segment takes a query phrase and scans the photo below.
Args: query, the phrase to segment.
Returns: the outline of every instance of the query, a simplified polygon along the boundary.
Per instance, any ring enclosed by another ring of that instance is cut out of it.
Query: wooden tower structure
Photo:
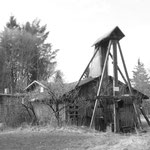
[[[99,74],[100,75],[99,82],[99,86],[98,86],[96,98],[92,116],[90,126],[91,128],[93,123],[95,112],[97,108],[98,103],[100,102],[102,98],[109,99],[113,100],[113,131],[115,132],[119,132],[119,124],[117,111],[116,107],[117,103],[117,100],[121,99],[125,96],[120,97],[119,95],[118,97],[120,90],[118,84],[118,73],[120,74],[123,79],[125,83],[128,87],[130,93],[128,97],[129,98],[133,100],[133,107],[136,115],[136,119],[138,123],[138,125],[139,126],[135,125],[135,129],[138,127],[139,129],[143,127],[141,127],[141,122],[137,108],[136,104],[134,101],[135,98],[134,97],[132,91],[131,83],[130,82],[129,77],[126,66],[122,51],[119,41],[125,36],[123,32],[118,28],[120,27],[115,27],[115,28],[105,35],[97,40],[93,45],[95,47],[95,51],[91,59],[83,73],[80,78],[76,86],[77,88],[81,81],[84,77],[91,64],[95,58],[98,53],[100,57],[100,61],[98,66],[100,71]],[[113,95],[108,97],[109,96],[102,95],[101,92],[103,80],[108,78],[108,65],[109,55],[113,61]],[[125,75],[125,77],[123,74],[118,65],[118,59],[119,53],[122,62]],[[112,49],[112,54],[111,52]]]

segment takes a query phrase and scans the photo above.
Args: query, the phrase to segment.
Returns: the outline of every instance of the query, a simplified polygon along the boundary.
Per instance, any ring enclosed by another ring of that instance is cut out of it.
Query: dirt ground
[[[146,133],[132,134],[116,134],[109,132],[110,131],[104,133],[102,132],[91,131],[87,129],[82,129],[70,127],[57,129],[53,129],[48,127],[42,128],[37,127],[39,128],[23,128],[25,129],[20,128],[15,130],[0,131],[0,150],[136,150],[150,150],[150,131],[148,127],[146,127],[147,131]]]

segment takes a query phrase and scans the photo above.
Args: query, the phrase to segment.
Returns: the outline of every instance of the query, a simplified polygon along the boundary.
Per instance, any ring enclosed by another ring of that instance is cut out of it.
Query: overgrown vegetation
[[[3,93],[5,88],[9,89],[9,93],[15,94],[18,93],[22,93],[25,87],[33,81],[36,80],[43,80],[47,81],[52,74],[53,74],[55,70],[56,62],[55,58],[58,50],[52,50],[51,43],[47,42],[46,41],[49,35],[49,31],[47,31],[46,25],[41,25],[40,20],[36,19],[31,22],[27,22],[23,24],[19,24],[14,16],[10,16],[10,20],[6,24],[3,31],[0,32],[0,71],[1,69],[0,76],[0,92]],[[6,125],[14,127],[18,126],[24,122],[31,122],[32,118],[25,107],[21,103],[21,97],[19,101],[16,99],[13,105],[10,99],[4,107],[7,107],[7,112],[5,109],[3,113],[5,117],[4,122]]]
[[[43,93],[39,93],[38,88],[33,91],[30,93],[28,93],[25,99],[26,99],[25,105],[26,109],[31,110],[34,117],[35,119],[36,117],[36,122],[39,123],[40,121],[39,116],[36,116],[36,112],[34,115],[34,109],[32,106],[32,102],[29,100],[34,99],[35,99],[39,102],[38,103],[42,105],[42,104],[47,105],[43,107],[49,106],[48,107],[50,108],[51,112],[52,115],[49,115],[49,119],[50,121],[52,117],[54,117],[53,121],[53,123],[54,121],[56,126],[60,126],[65,123],[65,115],[68,109],[68,104],[69,106],[68,100],[67,102],[66,97],[70,97],[68,98],[73,99],[77,96],[77,91],[73,93],[69,93],[69,92],[72,88],[73,87],[69,85],[64,83],[63,79],[63,75],[61,71],[59,69],[57,72],[56,70],[53,80],[53,82],[47,83],[45,83],[46,87],[46,88]],[[67,94],[67,95],[64,94],[68,93]],[[30,113],[29,110],[28,112]]]

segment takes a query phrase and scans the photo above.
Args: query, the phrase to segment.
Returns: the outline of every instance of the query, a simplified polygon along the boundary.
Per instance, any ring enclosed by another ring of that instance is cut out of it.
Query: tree
[[[58,69],[55,73],[54,82],[50,83],[48,87],[49,98],[50,97],[52,98],[47,100],[49,101],[46,102],[47,105],[49,105],[53,112],[54,112],[56,120],[57,120],[57,124],[59,127],[60,123],[60,112],[65,108],[64,105],[63,96],[67,91],[67,90],[63,81],[63,75],[61,71],[59,70]]]
[[[68,103],[66,103],[66,94],[68,98],[69,96],[71,100],[72,99],[78,94],[75,95],[75,92],[70,94],[69,91],[71,90],[71,86],[67,86],[64,82],[63,79],[63,75],[61,71],[59,70],[58,70],[52,75],[54,75],[53,82],[48,83],[43,81],[41,81],[45,86],[46,84],[47,90],[44,90],[44,92],[40,93],[37,91],[33,91],[32,93],[33,97],[38,97],[38,100],[42,102],[40,103],[44,103],[44,104],[49,106],[53,112],[54,115],[57,122],[57,125],[60,126],[62,122],[62,118],[61,115],[65,116],[64,115],[65,112],[66,114],[66,110],[68,107]],[[31,94],[30,95],[32,98]]]
[[[149,96],[150,96],[150,78],[147,73],[145,67],[144,69],[144,64],[139,60],[141,59],[138,59],[138,63],[133,72],[133,77],[132,81],[134,88],[143,93]]]
[[[23,29],[28,33],[29,33],[33,36],[36,37],[36,41],[35,45],[34,50],[33,49],[34,54],[31,60],[31,64],[33,65],[28,66],[28,72],[30,75],[29,82],[31,82],[38,79],[39,80],[47,79],[51,74],[54,70],[54,68],[56,63],[57,62],[53,61],[56,56],[56,54],[58,50],[52,51],[51,48],[51,44],[49,43],[45,43],[45,41],[47,38],[49,34],[49,32],[46,32],[46,25],[42,26],[40,26],[40,20],[37,20],[37,19],[33,21],[32,24],[28,22],[24,25]]]
[[[17,73],[16,71],[18,62],[17,60],[19,56],[19,52],[17,46],[16,48],[17,39],[18,33],[19,35],[18,29],[13,29],[5,28],[3,32],[1,34],[0,50],[0,54],[2,58],[3,56],[3,63],[0,64],[2,68],[2,72],[1,73],[3,78],[1,80],[5,81],[3,83],[5,87],[9,87],[13,93],[14,89],[15,91],[15,87],[17,78]]]
[[[0,80],[4,82],[4,83],[1,88],[2,89],[6,88],[4,87],[9,87],[13,93],[22,89],[28,84],[32,82],[34,80],[47,80],[51,75],[54,71],[56,63],[55,58],[58,51],[59,50],[52,50],[51,48],[51,44],[49,43],[45,43],[46,38],[47,40],[48,34],[50,32],[46,32],[46,25],[42,26],[40,26],[40,21],[36,20],[33,21],[32,24],[28,22],[24,25],[21,28],[18,24],[16,20],[12,15],[9,22],[6,25],[3,32],[1,32],[0,37],[0,57],[2,57],[0,64],[1,71],[0,76]]]
[[[14,16],[10,16],[9,22],[7,24],[6,22],[6,27],[10,29],[20,28],[19,24],[17,22],[15,17]]]
[[[36,97],[36,99],[37,99],[42,103],[49,106],[53,112],[57,121],[57,125],[59,126],[61,122],[61,113],[65,108],[63,95],[67,92],[67,89],[63,81],[63,75],[61,71],[59,70],[57,70],[54,75],[55,75],[54,78],[53,82],[48,83],[44,81],[41,81],[41,83],[43,83],[47,88],[42,92],[38,92],[40,91],[35,89],[35,90],[27,94],[25,98],[24,99],[23,105],[26,109],[31,117],[33,121],[33,123],[38,123],[39,121],[36,116],[36,113],[34,111],[34,107],[30,101],[28,100]],[[32,111],[29,111],[30,110]]]

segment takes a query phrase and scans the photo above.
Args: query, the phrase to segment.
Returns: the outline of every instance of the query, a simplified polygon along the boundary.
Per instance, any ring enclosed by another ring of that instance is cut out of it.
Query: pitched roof
[[[36,81],[33,82],[29,85],[28,86],[26,89],[27,90],[35,84],[37,84],[45,88],[47,90],[42,91],[44,92],[39,92],[38,89],[37,91],[35,87],[35,89],[31,91],[29,90],[28,94],[27,94],[29,101],[33,101],[31,102],[37,101],[41,101],[49,99],[49,100],[54,98],[55,97],[56,99],[60,97],[59,96],[63,95],[67,92],[68,92],[74,88],[75,87],[74,84],[63,84],[62,82],[62,84],[58,82],[56,83],[53,82],[47,83],[43,81],[41,82],[43,83]]]
[[[24,90],[25,92],[27,90],[35,84],[37,84],[41,86],[46,89],[47,89],[47,86],[46,86],[42,83],[38,81],[35,80],[27,86]]]
[[[96,40],[92,46],[97,46],[95,45],[102,44],[104,42],[109,41],[111,39],[115,39],[119,40],[123,38],[125,36],[123,32],[122,32],[118,26],[117,26],[109,32],[104,35]]]
[[[90,83],[99,79],[100,77],[101,76],[94,78],[92,78],[92,77],[81,80],[81,81],[78,86],[80,87]],[[133,92],[137,93],[141,95],[143,99],[149,99],[149,97],[148,96],[133,88],[132,87]],[[117,82],[121,85],[122,85],[126,86],[128,89],[128,86],[122,82],[120,81]],[[109,76],[109,81],[113,81],[113,77],[111,76]]]

